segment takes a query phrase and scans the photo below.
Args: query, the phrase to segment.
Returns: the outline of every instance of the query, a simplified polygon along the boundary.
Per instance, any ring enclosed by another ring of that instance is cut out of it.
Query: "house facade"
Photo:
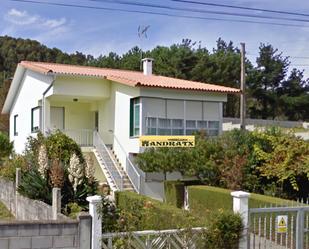
[[[190,135],[194,132],[203,129],[210,135],[218,135],[222,130],[222,105],[227,99],[227,94],[235,94],[240,93],[238,89],[153,75],[152,70],[152,60],[144,58],[144,72],[139,72],[47,63],[24,61],[18,64],[7,98],[2,111],[10,114],[10,140],[14,142],[15,151],[20,154],[24,149],[28,136],[35,136],[38,130],[47,133],[57,129],[61,130],[72,138],[83,147],[92,148],[99,150],[98,156],[103,157],[103,164],[117,164],[110,152],[110,148],[122,166],[122,169],[114,169],[110,165],[106,170],[107,174],[111,174],[116,190],[123,186],[122,174],[126,174],[134,188],[137,192],[149,194],[159,199],[162,197],[162,183],[159,188],[155,181],[145,179],[146,175],[132,161],[132,157],[143,150],[139,145],[139,137],[143,135]],[[105,158],[106,154],[110,156],[110,160]]]

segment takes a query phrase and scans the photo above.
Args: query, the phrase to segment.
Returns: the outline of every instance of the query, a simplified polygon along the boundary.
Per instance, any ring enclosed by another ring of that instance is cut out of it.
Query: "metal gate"
[[[309,249],[309,206],[301,206],[297,207],[281,207],[259,208],[253,208],[249,209],[248,240],[248,249],[281,249],[285,248],[296,249]]]

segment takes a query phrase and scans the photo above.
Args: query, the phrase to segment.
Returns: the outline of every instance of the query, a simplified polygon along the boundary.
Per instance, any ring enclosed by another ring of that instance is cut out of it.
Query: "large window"
[[[217,136],[219,133],[219,121],[192,120],[174,119],[159,118],[151,117],[146,117],[146,130],[145,128],[146,135],[191,135],[201,130],[205,130],[209,136]],[[186,125],[186,129],[184,126],[184,121]]]
[[[140,134],[140,114],[141,110],[140,105],[140,100],[139,98],[135,98],[130,100],[130,136],[139,136]]]
[[[40,116],[41,116],[40,114],[41,110],[39,106],[38,107],[32,108],[31,111],[31,131],[32,133],[37,132],[39,131],[40,127]]]
[[[14,115],[14,136],[18,136],[17,125],[18,115]]]

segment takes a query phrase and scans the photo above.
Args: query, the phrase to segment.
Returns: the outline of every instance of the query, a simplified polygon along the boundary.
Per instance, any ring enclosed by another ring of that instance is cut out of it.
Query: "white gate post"
[[[241,215],[242,221],[244,227],[243,231],[242,236],[239,243],[239,249],[247,249],[248,245],[249,237],[250,235],[248,231],[249,215],[249,211],[248,200],[250,195],[251,194],[243,191],[234,191],[236,192],[231,192],[231,194],[233,198],[233,209],[234,213],[237,213]]]
[[[91,249],[101,249],[102,247],[101,243],[102,231],[102,220],[98,213],[97,206],[101,204],[102,198],[101,196],[97,195],[93,196],[91,196],[87,197],[87,201],[89,202],[89,213],[92,217],[92,224],[91,243]]]

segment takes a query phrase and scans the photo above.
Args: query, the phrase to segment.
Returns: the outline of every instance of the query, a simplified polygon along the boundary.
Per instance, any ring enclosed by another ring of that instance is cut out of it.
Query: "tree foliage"
[[[200,42],[195,42],[189,39],[184,39],[179,43],[168,46],[159,46],[147,51],[142,51],[137,45],[122,55],[113,52],[96,57],[77,52],[71,54],[65,53],[56,48],[49,48],[33,40],[0,36],[0,87],[3,80],[12,77],[17,64],[22,60],[40,61],[83,65],[141,71],[141,57],[154,57],[154,73],[165,76],[216,84],[239,88],[240,84],[240,51],[231,41],[227,42],[219,38],[215,48],[211,50],[202,46]],[[308,80],[304,78],[303,72],[295,69],[289,72],[290,60],[270,44],[261,44],[255,67],[247,58],[245,63],[247,75],[247,113],[251,118],[309,120],[309,112],[307,107],[309,102]],[[224,106],[223,114],[227,117],[239,117],[239,96],[230,95],[227,102]],[[8,88],[0,88],[0,108],[3,102]],[[7,123],[7,119],[2,122],[0,117],[1,122]]]
[[[302,197],[307,197],[309,193],[309,142],[296,137],[290,134],[286,134],[273,128],[265,132],[234,130],[230,132],[226,132],[217,138],[209,138],[202,133],[196,136],[196,146],[192,148],[154,148],[146,149],[144,153],[137,155],[137,163],[145,172],[169,172],[178,171],[187,176],[195,176],[207,185],[217,186],[237,190],[241,189],[251,192],[274,195],[291,198]]]

